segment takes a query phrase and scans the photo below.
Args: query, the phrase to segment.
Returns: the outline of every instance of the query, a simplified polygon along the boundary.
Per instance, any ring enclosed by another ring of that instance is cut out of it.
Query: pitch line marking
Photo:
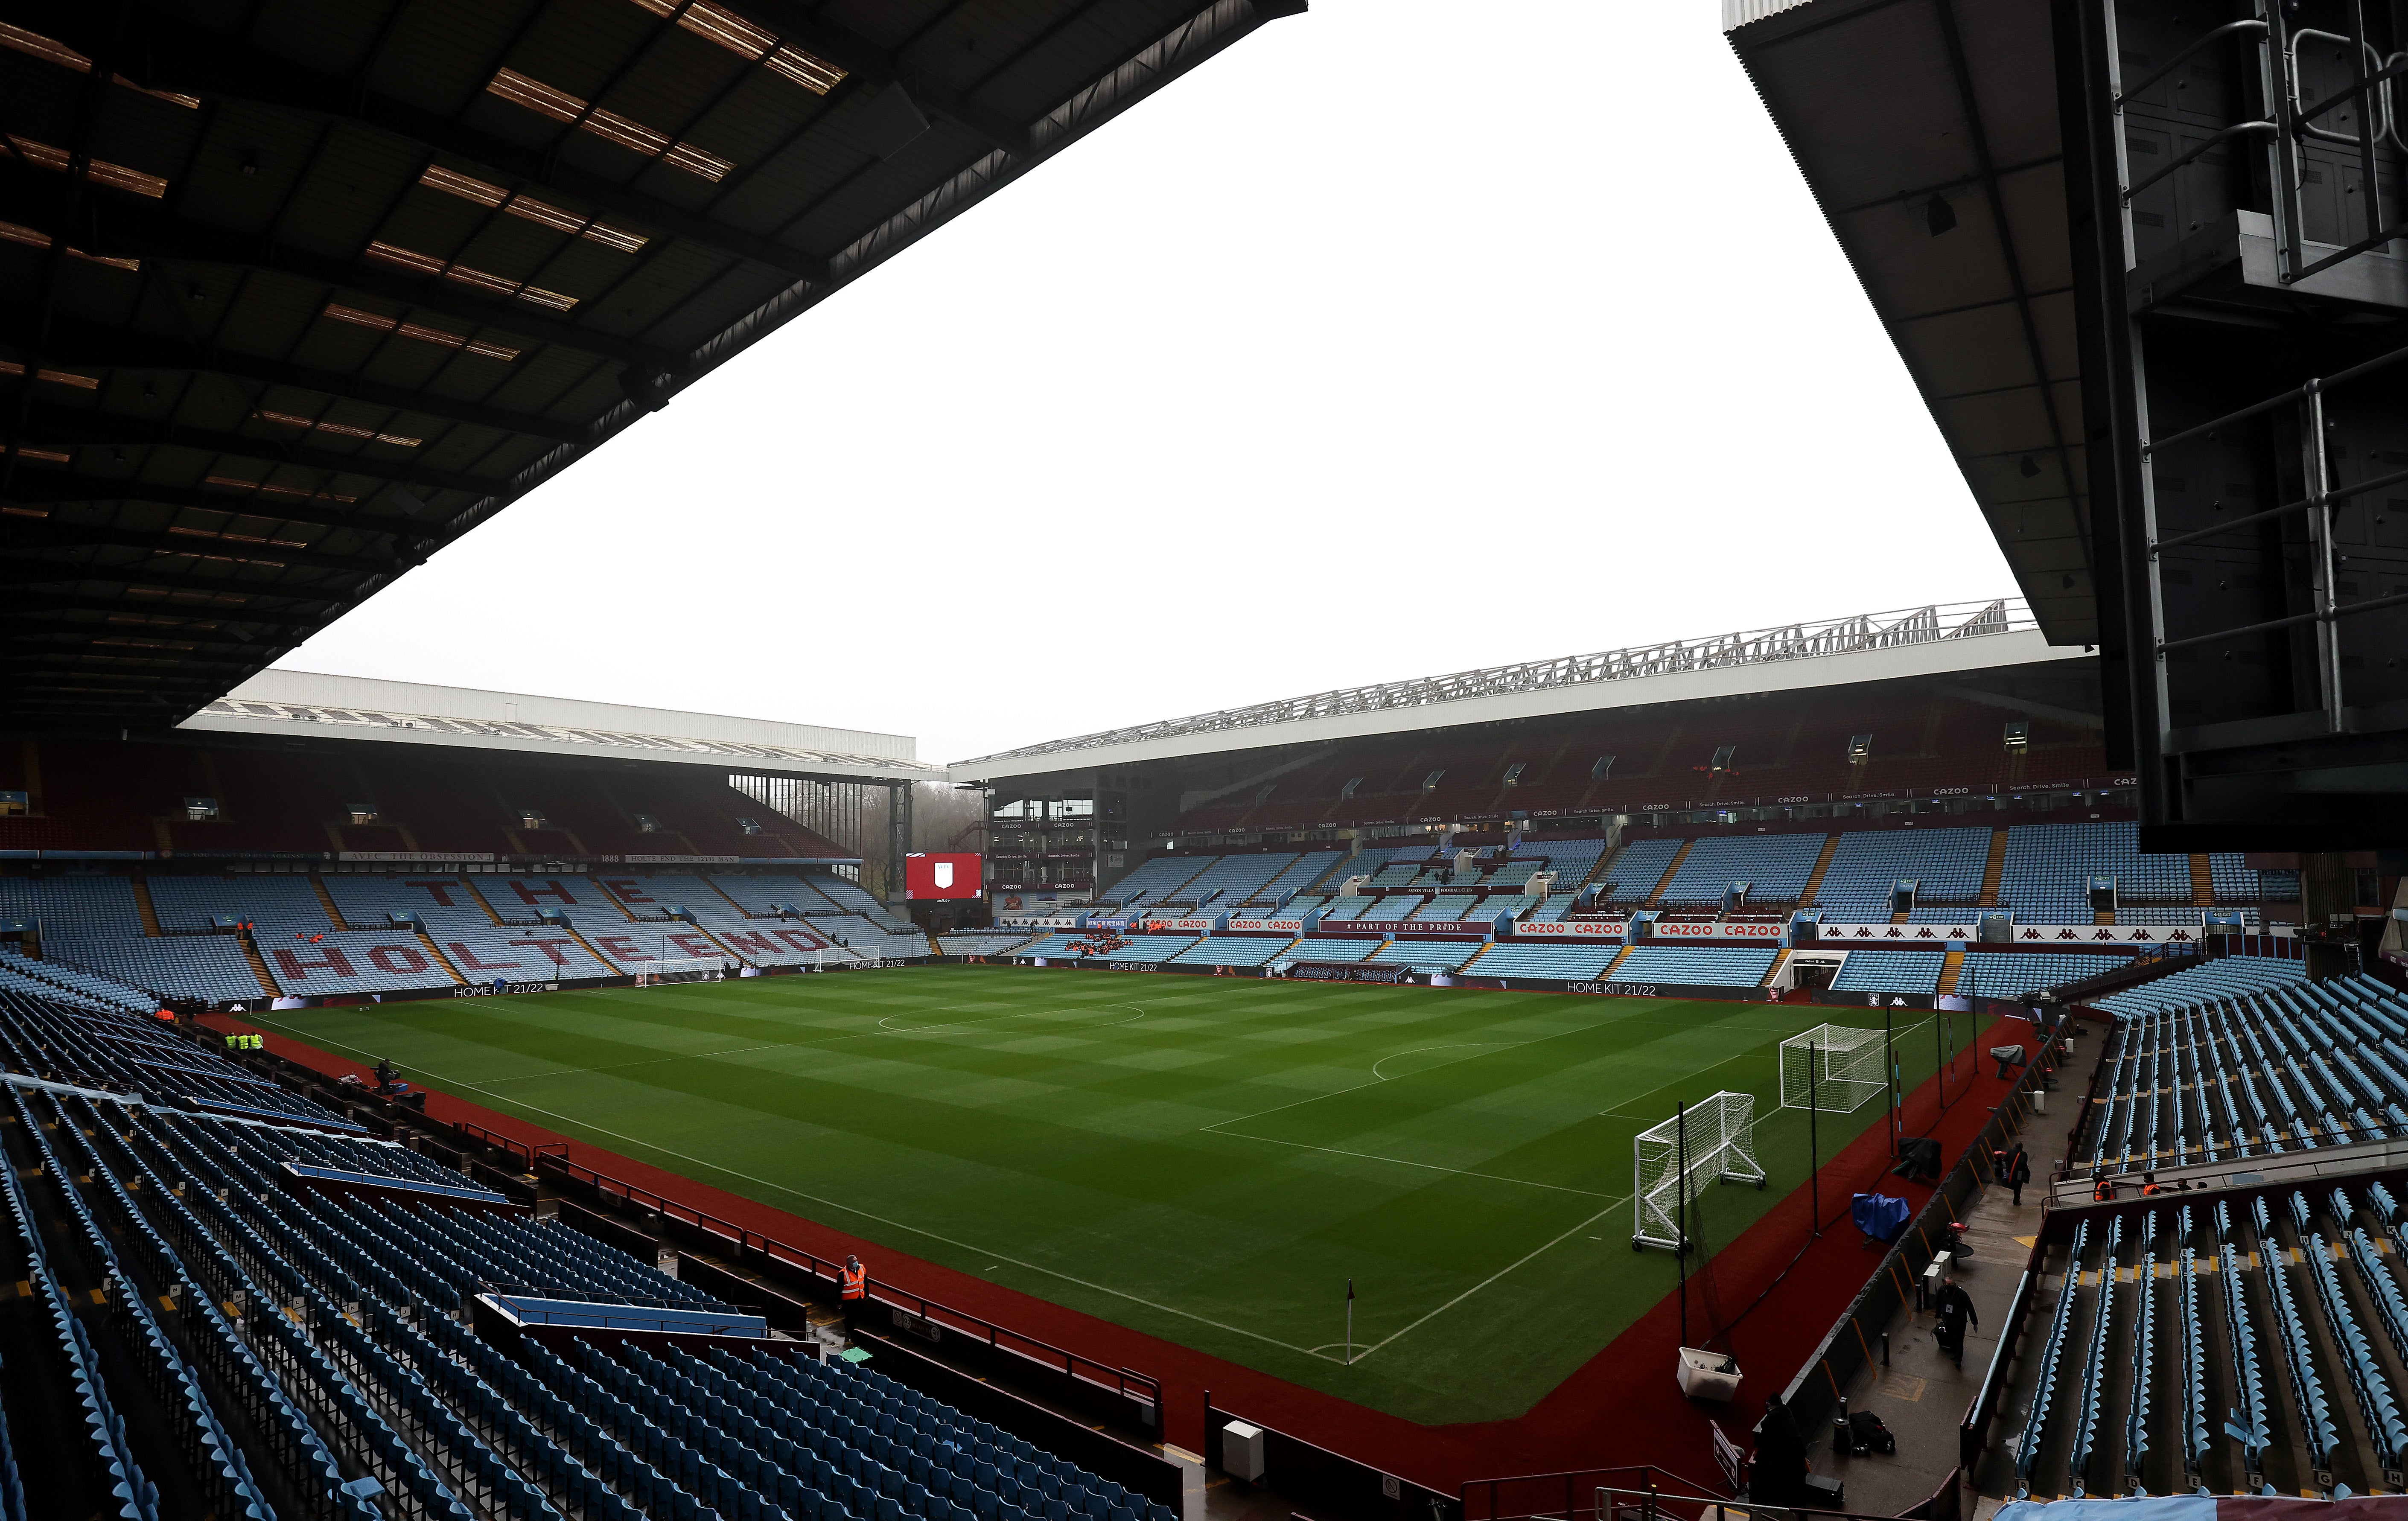
[[[513,1099],[515,1107],[553,1117],[577,1127],[616,1139],[656,1155],[669,1156],[724,1176],[739,1179],[786,1195],[968,1251],[980,1252],[974,1244],[732,1169],[536,1105]],[[1254,1331],[992,1251],[984,1251],[985,1256],[1054,1279],[1321,1360],[1342,1364],[1340,1359]],[[304,1031],[288,1025],[245,1015],[252,1023],[281,1030],[315,1044],[334,1046],[356,1055],[373,1055],[359,1047]],[[481,1092],[481,1084],[411,1066],[408,1069]]]
[[[708,1053],[681,1054],[588,1068],[568,1069],[484,1080],[489,1083],[523,1081],[540,1078],[614,1071],[629,1068],[686,1060],[707,1059],[786,1048],[788,1042],[774,1042],[767,1044],[736,1048]]]
[[[1365,1159],[1386,1164],[1426,1169],[1601,1198],[1610,1197],[1602,1193],[1564,1185],[1548,1184],[1532,1181],[1358,1152],[1216,1129],[1212,1134]]]
[[[879,1029],[890,1034],[910,1035],[952,1033],[968,1030],[973,1026],[1003,1020],[1051,1018],[1085,1012],[1073,1010],[1051,1010],[1047,1011],[1024,1011],[932,1026],[896,1027],[890,1021],[909,1016],[905,1013],[891,1014],[879,1021]],[[1131,1025],[1148,1016],[1142,1006],[1117,1004],[1096,1004],[1096,1009],[1127,1009],[1136,1011],[1133,1017],[1102,1024],[1080,1024],[1079,1028],[1107,1028]]]
[[[1585,1227],[1630,1200],[1630,1196],[1624,1196],[1557,1236],[1380,1341],[1355,1355],[1354,1362],[1359,1363],[1394,1342],[1481,1291],[1573,1235],[1584,1232]]]

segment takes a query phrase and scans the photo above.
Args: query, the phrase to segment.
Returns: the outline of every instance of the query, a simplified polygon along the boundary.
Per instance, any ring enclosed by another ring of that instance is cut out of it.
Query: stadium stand
[[[0,971],[7,974],[6,983],[38,996],[81,1007],[142,1015],[153,1012],[159,1001],[144,990],[118,979],[85,971],[60,961],[36,961],[9,949],[0,948]]]
[[[1612,969],[1614,982],[1744,987],[1760,985],[1770,973],[1779,954],[1776,949],[1749,947],[1660,946],[1644,944],[1632,947]]]
[[[2094,823],[2020,825],[2009,827],[2000,896],[2022,923],[2078,924],[2090,922],[2093,912],[2086,895],[2090,877],[2102,875],[2116,878],[2119,903],[2188,904],[2192,895],[2188,855],[2140,854],[2136,825],[2128,820]]]
[[[0,1056],[13,1072],[99,1089],[172,1098],[217,1112],[255,1117],[297,1117],[354,1131],[360,1129],[322,1106],[275,1083],[261,1081],[217,1054],[172,1037],[152,1018],[21,987],[0,987]]]
[[[1292,853],[1216,857],[1188,882],[1153,900],[1154,906],[1183,904],[1194,908],[1208,904],[1216,910],[1234,910],[1296,864],[1299,858]]]
[[[1643,903],[1652,897],[1687,840],[1649,837],[1626,844],[1600,872],[1598,902],[1627,905]]]
[[[1987,828],[1946,828],[1930,830],[1859,830],[1842,834],[1818,887],[1814,905],[1837,920],[1874,924],[1890,918],[1893,887],[1899,880],[1917,882],[1917,913],[1934,911],[1934,906],[1978,904],[1993,833]],[[1961,909],[1936,908],[1942,915]]]
[[[2066,1284],[2038,1351],[2028,1417],[2015,1442],[2017,1494],[2071,1496],[2272,1491],[2268,1479],[2280,1476],[2295,1494],[2381,1493],[2395,1485],[2407,1439],[2391,1370],[2408,1352],[2399,1267],[2407,1240],[2389,1189],[2375,1182],[2128,1211],[2080,1225],[2060,1261]]]
[[[30,1287],[56,1349],[50,1359],[11,1359],[12,1385],[83,1415],[76,1444],[42,1455],[41,1494],[114,1495],[108,1514],[160,1516],[158,1483],[190,1469],[215,1514],[267,1516],[288,1496],[307,1514],[359,1521],[399,1514],[472,1521],[482,1518],[796,1517],[1017,1521],[1074,1512],[1113,1521],[1170,1521],[1170,1512],[882,1374],[815,1356],[816,1346],[767,1339],[763,1322],[566,1225],[523,1217],[468,1177],[394,1144],[162,1111],[107,1092],[13,1090],[7,1193],[12,1271]],[[552,1346],[527,1338],[509,1352],[472,1330],[461,1307],[480,1293],[578,1325],[615,1320],[716,1330],[709,1347],[638,1344],[600,1333]],[[107,1284],[110,1315],[74,1314],[68,1301]],[[25,1012],[0,994],[0,1018],[12,1036]],[[350,1479],[364,1473],[382,1490],[373,1502]],[[218,1059],[185,1044],[179,1055],[198,1067]]]
[[[627,875],[603,871],[594,879],[637,924],[625,930],[606,931],[614,943],[596,942],[596,948],[623,966],[635,966],[641,956],[701,958],[727,954],[758,966],[810,966],[831,941],[825,920],[805,922],[756,919],[729,900],[710,879],[689,874]],[[690,924],[671,916],[673,908],[692,916]]]
[[[1239,936],[1235,937],[1205,937],[1170,959],[1184,964],[1205,964],[1227,967],[1261,967],[1280,958],[1293,945],[1300,943],[1279,936]]]
[[[257,874],[232,877],[152,874],[146,882],[159,926],[169,934],[207,934],[215,918],[231,917],[251,923],[252,938],[280,991],[288,995],[404,991],[457,985],[451,969],[411,932],[384,928],[339,929],[328,914],[310,876]]]
[[[1618,944],[1545,942],[1533,944],[1499,943],[1490,946],[1470,968],[1472,976],[1592,981],[1600,977],[1622,949]]]
[[[1947,960],[1944,953],[1869,948],[1849,951],[1841,970],[1829,985],[1834,992],[1878,992],[1928,995],[1936,992]]]
[[[1719,905],[1734,883],[1750,884],[1749,902],[1758,904],[1793,904],[1799,901],[1828,837],[1821,834],[1706,837],[1696,841],[1660,894],[1664,905]]]
[[[1172,892],[1197,876],[1208,864],[1208,860],[1191,856],[1156,856],[1141,864],[1097,897],[1097,902],[1114,904],[1125,910],[1149,903]]]
[[[974,931],[947,931],[937,937],[937,954],[944,955],[987,956],[1013,954],[1032,939],[1027,933],[1017,931],[984,933]]]
[[[1378,963],[1411,966],[1419,970],[1454,970],[1477,954],[1482,948],[1481,942],[1461,940],[1446,941],[1398,939],[1388,942],[1366,959]]]
[[[2305,962],[2283,958],[2240,955],[2221,957],[2090,1001],[2093,1006],[2128,1017],[2186,1007],[2206,1001],[2305,982]]]
[[[1326,851],[1311,853],[1298,856],[1274,878],[1256,890],[1254,896],[1258,898],[1269,898],[1287,892],[1299,892],[1317,881],[1333,868],[1347,859],[1345,854]]]
[[[1973,997],[2009,998],[2082,980],[2128,965],[2127,957],[2095,954],[2007,952],[1969,952],[1964,957],[1956,990],[1959,994]]]
[[[1359,962],[1369,959],[1384,942],[1375,939],[1337,937],[1333,938],[1308,938],[1297,940],[1283,959],[1338,962]]]
[[[570,931],[537,924],[531,904],[521,926],[501,925],[465,878],[438,875],[394,877],[340,875],[322,879],[347,923],[374,923],[377,916],[414,915],[449,963],[470,983],[519,983],[609,977],[616,972],[587,951]],[[601,895],[586,882],[571,879],[575,886],[560,885],[557,891],[568,895],[563,909],[572,916],[602,906],[587,901]],[[552,883],[538,880],[524,882],[531,894],[541,890],[538,903],[563,903],[551,896]]]

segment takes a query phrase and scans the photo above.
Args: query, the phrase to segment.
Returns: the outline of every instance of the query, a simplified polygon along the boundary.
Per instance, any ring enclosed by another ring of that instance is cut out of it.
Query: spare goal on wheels
[[[644,987],[666,983],[723,980],[730,964],[720,956],[700,958],[668,958],[633,964],[635,986]]]
[[[1754,1132],[1755,1095],[1722,1091],[1638,1135],[1634,1144],[1634,1250],[1647,1244],[1686,1251],[1684,1236],[1684,1199],[1694,1199],[1698,1179],[1749,1183],[1763,1187],[1767,1177],[1756,1157]]]
[[[1779,1047],[1782,1107],[1850,1114],[1886,1091],[1883,1030],[1826,1025],[1783,1041]]]

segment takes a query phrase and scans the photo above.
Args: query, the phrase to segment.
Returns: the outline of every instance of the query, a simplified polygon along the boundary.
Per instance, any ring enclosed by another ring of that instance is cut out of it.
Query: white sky
[[[1703,0],[1647,6],[1582,0],[1314,0],[1310,14],[1272,23],[754,348],[279,663],[290,668],[501,688],[915,734],[923,759],[949,761],[1080,732],[1340,686],[1776,623],[2013,593],[2013,581],[1913,387]]]

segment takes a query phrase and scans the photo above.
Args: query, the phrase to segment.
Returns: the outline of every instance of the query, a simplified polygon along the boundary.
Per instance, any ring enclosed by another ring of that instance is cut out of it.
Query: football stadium
[[[2408,1514],[2408,564],[2391,361],[2406,355],[2400,16],[2325,0],[2177,11],[2163,0],[1724,0],[1719,22],[2016,580],[1999,594],[1312,692],[940,761],[912,735],[546,693],[542,672],[615,655],[597,621],[507,657],[513,691],[300,670],[286,654],[822,302],[1268,25],[1313,25],[1302,0],[970,0],[878,7],[748,0],[82,7],[6,3],[0,547],[0,1521],[1264,1521],[1858,1517],[2099,1521]],[[771,643],[762,662],[805,691],[816,651]],[[684,646],[698,631],[637,615],[611,629]]]

